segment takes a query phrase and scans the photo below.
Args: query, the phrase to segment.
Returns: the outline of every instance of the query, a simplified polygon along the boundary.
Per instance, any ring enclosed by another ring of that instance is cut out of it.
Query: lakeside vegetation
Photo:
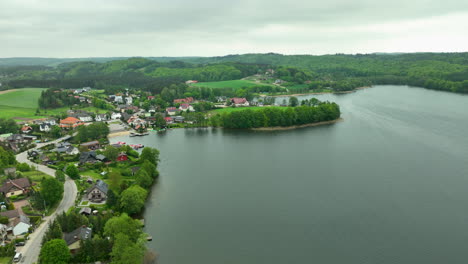
[[[243,129],[259,128],[264,127],[282,127],[295,126],[326,121],[337,120],[340,116],[340,111],[339,106],[335,103],[323,102],[316,105],[308,105],[304,104],[300,106],[278,107],[237,108],[240,110],[232,111],[223,111],[211,117],[211,121],[212,125],[226,128]]]

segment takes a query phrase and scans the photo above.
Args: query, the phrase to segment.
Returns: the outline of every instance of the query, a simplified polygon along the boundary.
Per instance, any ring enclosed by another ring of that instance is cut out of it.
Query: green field
[[[38,99],[45,88],[25,88],[14,91],[5,93],[0,95],[0,118],[11,118],[15,119],[22,118],[40,118],[43,116],[35,116],[35,112],[38,106]]]
[[[200,87],[204,87],[216,89],[217,88],[228,88],[239,89],[244,87],[265,86],[272,86],[267,84],[252,82],[254,81],[242,80],[232,80],[228,81],[210,82],[203,82],[192,84],[193,86]]]
[[[38,107],[38,100],[43,90],[46,90],[46,88],[22,88],[17,90],[1,94],[0,95],[0,118],[11,118],[17,121],[24,121],[28,119],[33,119],[44,118],[48,116],[54,115],[58,115],[62,113],[66,113],[69,108],[65,107],[55,109],[41,110],[40,114],[36,116],[36,110]],[[104,110],[93,107],[87,107],[81,109],[88,111],[98,113],[103,113],[106,111]]]

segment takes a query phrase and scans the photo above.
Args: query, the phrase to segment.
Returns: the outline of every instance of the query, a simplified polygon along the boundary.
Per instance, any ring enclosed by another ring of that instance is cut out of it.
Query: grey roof
[[[82,152],[79,159],[80,163],[93,162],[95,162],[97,160],[96,157],[96,152],[94,151],[91,151],[87,152]]]
[[[90,146],[97,145],[100,143],[97,141],[90,141],[92,142],[88,142],[80,144],[82,146]]]
[[[71,153],[75,148],[74,146],[69,146],[66,150],[67,153]]]
[[[106,159],[107,158],[103,155],[101,154],[97,154],[99,155],[96,155],[96,159],[102,161]]]
[[[89,207],[83,207],[79,212],[79,214],[85,213],[87,214],[91,214],[91,208]]]
[[[108,185],[103,181],[99,179],[96,182],[96,184],[94,186],[107,195],[108,189]]]
[[[68,246],[74,243],[79,240],[82,240],[91,239],[92,235],[92,229],[88,227],[84,226],[83,227],[79,227],[79,228],[69,233],[65,234],[64,235],[64,239],[66,242]]]
[[[30,225],[30,220],[27,216],[23,215],[18,216],[20,217],[20,222],[26,223],[26,224]]]

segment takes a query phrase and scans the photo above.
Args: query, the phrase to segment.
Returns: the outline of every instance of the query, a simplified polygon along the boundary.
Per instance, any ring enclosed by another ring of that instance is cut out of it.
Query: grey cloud
[[[281,44],[286,45],[289,37],[295,40],[290,43],[292,49],[296,45],[303,46],[303,42],[314,40],[318,43],[331,41],[341,34],[352,38],[351,29],[356,27],[384,23],[415,20],[460,13],[468,14],[468,1],[458,0],[437,1],[433,0],[401,0],[387,1],[357,0],[353,1],[343,0],[313,1],[301,0],[276,1],[258,0],[249,1],[203,0],[199,1],[181,0],[85,0],[79,1],[1,0],[0,5],[0,44],[9,46],[0,51],[0,56],[62,56],[96,56],[96,50],[105,50],[106,56],[113,55],[177,55],[177,51],[168,49],[167,45],[180,46],[184,44],[203,47],[204,40],[206,46],[216,46],[242,42],[247,46],[264,45],[272,40],[275,32],[263,36],[250,33],[265,29],[275,30],[275,26],[290,28],[302,28],[304,34],[314,34],[316,38],[295,36],[282,35]],[[143,46],[147,51],[150,44],[158,47],[157,51],[171,52],[171,54],[140,54]],[[369,33],[353,32],[352,43],[358,38],[369,38]],[[206,50],[200,50],[197,55],[211,54]],[[226,53],[237,48],[233,45],[226,48]],[[51,41],[50,45],[53,49],[46,48],[47,41]],[[67,46],[73,43],[73,49]]]

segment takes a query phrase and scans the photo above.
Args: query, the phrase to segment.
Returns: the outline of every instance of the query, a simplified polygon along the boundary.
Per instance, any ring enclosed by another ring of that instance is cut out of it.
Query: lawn
[[[13,257],[0,257],[0,264],[6,264],[11,263],[11,261]]]
[[[264,84],[246,80],[231,80],[229,81],[209,82],[202,82],[193,84],[191,85],[199,87],[216,88],[228,88],[239,89],[244,87],[265,86],[272,86],[270,85]]]
[[[43,177],[50,178],[48,177],[52,177],[51,176],[42,172],[38,171],[30,171],[26,172],[21,172],[21,174],[25,177],[30,177],[33,182],[38,182],[42,181]]]

